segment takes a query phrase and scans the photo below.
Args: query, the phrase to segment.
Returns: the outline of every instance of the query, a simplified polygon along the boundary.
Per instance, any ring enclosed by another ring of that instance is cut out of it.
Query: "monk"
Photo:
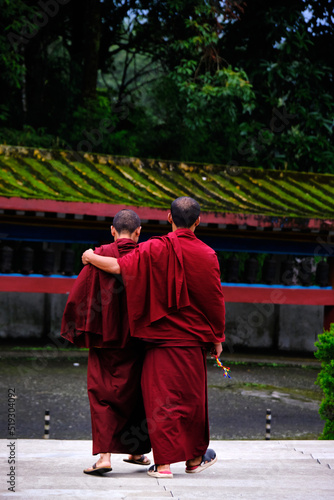
[[[220,355],[224,339],[225,311],[224,299],[221,287],[218,260],[214,251],[195,236],[194,232],[200,221],[200,205],[191,197],[181,197],[173,201],[168,218],[173,230],[165,236],[154,237],[139,245],[133,252],[118,259],[99,256],[88,250],[83,253],[82,260],[84,264],[90,263],[107,272],[122,275],[127,292],[127,299],[131,336],[146,341],[146,352],[142,375],[142,389],[149,433],[152,445],[155,464],[148,469],[148,474],[153,477],[172,478],[170,463],[186,461],[186,473],[197,473],[214,464],[217,459],[215,451],[207,448],[209,443],[209,432],[207,388],[206,353],[211,347],[211,356]]]
[[[68,298],[61,325],[61,335],[77,346],[89,348],[87,375],[87,384],[91,415],[93,450],[93,455],[100,454],[99,460],[92,466],[82,471],[87,474],[101,474],[111,471],[111,453],[126,453],[130,455],[124,461],[140,465],[150,465],[150,460],[143,454],[150,451],[151,447],[147,428],[140,383],[144,353],[143,342],[129,336],[129,323],[123,282],[120,277],[114,277],[92,266],[85,266],[80,273]],[[111,232],[115,242],[95,249],[95,255],[112,256],[118,258],[127,254],[136,248],[141,229],[139,216],[131,210],[122,210],[114,216]]]

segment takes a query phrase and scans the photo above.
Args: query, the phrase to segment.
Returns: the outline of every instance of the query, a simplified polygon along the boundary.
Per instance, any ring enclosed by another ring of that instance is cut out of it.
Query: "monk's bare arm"
[[[82,263],[85,265],[89,263],[102,270],[109,273],[116,274],[120,274],[120,267],[118,263],[116,258],[112,257],[108,257],[95,254],[92,249],[87,249],[82,255]]]

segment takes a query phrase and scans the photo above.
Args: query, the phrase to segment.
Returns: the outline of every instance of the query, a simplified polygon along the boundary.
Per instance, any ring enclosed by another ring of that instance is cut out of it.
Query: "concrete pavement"
[[[289,441],[212,441],[210,446],[216,450],[218,458],[217,464],[198,474],[184,474],[184,463],[172,464],[174,479],[158,479],[147,476],[145,467],[128,464],[123,462],[124,455],[112,455],[112,472],[100,477],[84,475],[81,471],[96,460],[91,454],[91,441],[60,440],[2,439],[0,443],[0,453],[2,461],[0,489],[0,498],[9,499],[15,498],[44,500],[55,499],[92,499],[101,498],[130,500],[160,500],[172,497],[179,500],[210,499],[284,500],[329,500],[334,498],[334,441]],[[12,484],[15,491],[7,490]],[[8,463],[13,458],[15,462]]]

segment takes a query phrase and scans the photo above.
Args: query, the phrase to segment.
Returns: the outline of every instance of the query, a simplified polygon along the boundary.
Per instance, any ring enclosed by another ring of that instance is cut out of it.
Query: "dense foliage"
[[[327,0],[275,0],[271,2],[234,0],[171,0],[167,1],[137,0],[16,0],[0,0],[0,143],[51,147],[153,158],[305,171],[334,172],[333,117],[334,104],[332,55],[333,51],[333,21]]]
[[[319,413],[321,417],[326,421],[323,432],[321,436],[322,439],[334,439],[334,323],[332,323],[330,327],[330,331],[325,331],[323,334],[319,335],[319,339],[315,344],[317,348],[315,355],[318,359],[322,361],[322,368],[318,376],[317,381],[323,391],[324,397],[320,406]]]

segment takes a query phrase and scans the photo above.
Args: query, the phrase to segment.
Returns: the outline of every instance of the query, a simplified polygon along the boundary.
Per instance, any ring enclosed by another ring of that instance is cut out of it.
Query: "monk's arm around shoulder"
[[[118,263],[116,258],[112,257],[108,257],[95,254],[92,249],[87,249],[82,255],[82,262],[84,265],[91,264],[100,269],[106,272],[114,274],[120,274],[120,267]]]

